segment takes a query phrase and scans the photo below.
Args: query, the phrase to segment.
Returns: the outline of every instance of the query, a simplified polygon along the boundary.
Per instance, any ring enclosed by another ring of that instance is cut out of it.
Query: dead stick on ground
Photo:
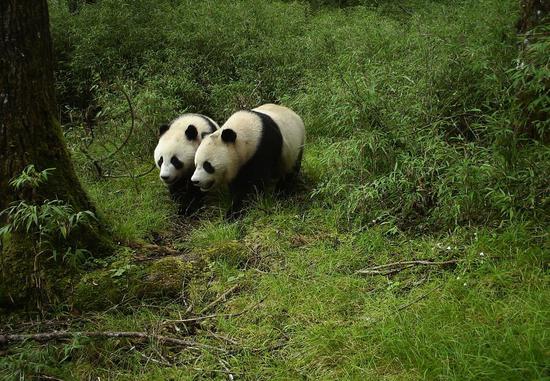
[[[168,344],[188,347],[194,349],[200,349],[215,350],[225,352],[225,349],[189,340],[186,340],[164,336],[145,333],[146,332],[123,332],[101,331],[67,332],[69,331],[52,331],[52,332],[29,334],[0,334],[0,346],[14,342],[19,342],[27,340],[33,340],[41,342],[56,340],[70,339],[77,336],[103,338],[126,338],[142,340],[154,340]]]
[[[383,276],[392,275],[398,273],[404,270],[415,266],[413,265],[406,265],[402,267],[396,267],[392,269],[384,270],[377,270],[365,269],[356,271],[356,273],[366,275],[385,275]]]
[[[409,261],[396,262],[382,265],[374,266],[369,268],[356,271],[357,274],[376,275],[378,274],[383,275],[390,275],[408,268],[419,265],[430,266],[446,266],[458,263],[458,260],[437,261],[417,260]],[[379,271],[383,269],[391,269],[387,271]]]
[[[398,312],[409,307],[414,304],[424,299],[425,298],[434,291],[440,287],[437,286],[416,298],[410,302],[400,306],[397,308],[396,312]]]
[[[255,308],[265,300],[263,299],[252,306],[248,307],[241,311],[236,313],[218,314],[214,314],[202,316],[192,317],[193,318],[182,319],[166,320],[162,322],[163,324],[170,323],[183,323],[196,322],[213,318],[218,317],[236,317],[242,315],[251,310]]]
[[[228,295],[234,291],[239,287],[240,287],[240,284],[237,284],[232,287],[223,293],[217,298],[200,311],[199,314],[202,314],[209,310],[213,307],[217,305],[220,301],[224,300]]]

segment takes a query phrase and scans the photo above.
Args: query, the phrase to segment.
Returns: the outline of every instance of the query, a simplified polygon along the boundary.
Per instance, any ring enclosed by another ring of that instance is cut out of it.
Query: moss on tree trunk
[[[5,209],[13,200],[24,199],[39,202],[48,199],[59,199],[70,203],[76,211],[95,210],[76,176],[56,115],[57,111],[54,89],[52,46],[49,28],[49,20],[46,0],[2,0],[0,6],[0,210]],[[7,302],[19,304],[27,302],[33,287],[28,287],[35,258],[29,253],[27,237],[17,234],[2,246],[2,270],[0,276],[0,304]],[[31,194],[27,191],[15,192],[9,185],[9,181],[29,164],[34,164],[38,170],[56,168],[47,182]],[[111,247],[108,235],[101,224],[79,229],[76,239],[81,247],[85,247],[95,255],[110,253]],[[50,276],[63,275],[67,272],[62,264],[47,261],[46,270]]]

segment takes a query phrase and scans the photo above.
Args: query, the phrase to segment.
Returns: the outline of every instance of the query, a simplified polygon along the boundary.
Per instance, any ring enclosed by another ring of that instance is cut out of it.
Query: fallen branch
[[[424,299],[425,298],[434,291],[440,287],[436,286],[425,293],[423,294],[411,301],[398,307],[396,311],[397,312],[398,312],[409,307],[414,304]]]
[[[263,298],[262,300],[252,306],[248,307],[241,311],[236,313],[216,314],[207,315],[203,316],[198,316],[190,318],[183,319],[179,319],[167,320],[163,321],[163,324],[170,323],[186,323],[197,322],[213,318],[220,317],[236,317],[244,314],[255,308],[263,302]]]
[[[214,350],[224,352],[227,350],[221,348],[193,341],[158,335],[141,332],[126,332],[104,331],[89,331],[79,332],[57,331],[32,334],[0,334],[0,345],[6,345],[15,342],[20,342],[28,340],[32,340],[40,342],[45,342],[55,340],[71,339],[78,336],[86,337],[105,338],[125,338],[143,340],[155,340],[163,343],[187,347],[193,349],[199,349]]]
[[[122,175],[102,174],[101,176],[105,178],[138,178],[143,177],[147,175],[153,171],[156,167],[156,166],[154,163],[148,170],[144,172],[137,175],[122,174]]]
[[[37,374],[33,376],[35,377],[39,380],[45,380],[60,381],[64,381],[61,379],[56,377],[43,374]]]
[[[458,260],[437,261],[417,260],[410,261],[397,262],[381,265],[371,267],[366,269],[358,270],[355,272],[356,274],[371,275],[392,275],[402,271],[409,268],[416,266],[447,266],[452,265],[458,263]]]
[[[413,267],[415,265],[405,265],[407,266],[392,268],[394,269],[384,270],[368,269],[360,270],[356,271],[357,274],[370,275],[382,275],[386,276],[395,274],[400,272],[406,269]]]
[[[135,112],[130,98],[128,94],[125,90],[123,86],[120,86],[120,90],[123,94],[127,101],[130,113],[131,119],[131,125],[129,130],[126,136],[124,141],[112,152],[101,158],[97,159],[98,162],[102,162],[113,157],[114,156],[123,149],[125,145],[129,142],[131,136],[132,136],[135,126]]]
[[[225,300],[225,298],[239,287],[240,287],[240,284],[237,284],[232,287],[223,293],[217,298],[212,302],[202,309],[198,314],[202,314],[208,311],[218,304],[220,301]]]

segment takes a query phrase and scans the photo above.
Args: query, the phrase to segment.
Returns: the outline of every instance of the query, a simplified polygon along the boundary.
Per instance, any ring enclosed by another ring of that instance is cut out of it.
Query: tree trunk
[[[0,0],[0,210],[4,209],[11,202],[26,196],[16,192],[7,183],[29,164],[34,164],[39,171],[48,168],[55,168],[46,184],[40,186],[33,197],[38,202],[47,199],[59,199],[69,202],[77,211],[94,209],[76,176],[56,115],[57,109],[54,90],[53,63],[47,0]],[[9,248],[3,246],[2,271],[0,278],[0,306],[7,294],[12,301],[17,290],[7,291],[13,283],[12,277],[14,272],[20,277],[28,274],[17,273],[17,268],[21,267],[28,270],[29,264],[24,265],[20,263],[25,256],[18,247],[25,247],[25,237],[15,237],[10,238]],[[78,239],[87,249],[108,250],[109,246],[104,229],[99,226],[80,229]],[[20,266],[11,267],[11,257],[19,259]],[[28,262],[33,258],[24,258]]]

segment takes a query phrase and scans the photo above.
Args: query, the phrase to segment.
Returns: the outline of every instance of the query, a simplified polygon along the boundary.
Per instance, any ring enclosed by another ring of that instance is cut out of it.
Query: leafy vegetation
[[[42,374],[71,379],[205,379],[216,378],[261,379],[502,380],[548,378],[548,300],[550,152],[548,148],[548,38],[541,37],[520,54],[514,25],[518,16],[518,3],[512,0],[452,1],[213,1],[126,1],[102,0],[70,13],[63,2],[50,3],[51,23],[57,59],[57,86],[65,134],[81,177],[104,218],[111,223],[121,242],[150,242],[208,258],[197,274],[185,275],[180,296],[174,290],[174,279],[161,264],[154,278],[135,278],[137,249],[122,249],[118,257],[95,265],[110,283],[131,286],[134,280],[170,285],[169,291],[125,299],[124,288],[112,288],[101,303],[106,312],[86,312],[79,318],[71,317],[70,329],[136,331],[185,336],[224,348],[226,352],[183,350],[152,341],[138,344],[125,340],[102,340],[76,337],[72,342],[39,346],[29,342],[14,347],[0,361],[7,378]],[[290,106],[305,118],[307,141],[303,166],[304,184],[299,193],[287,199],[267,193],[250,202],[245,218],[232,224],[222,219],[225,199],[214,194],[196,219],[179,219],[155,171],[150,172],[157,126],[183,112],[202,112],[222,123],[235,110],[274,101]],[[384,264],[422,259],[435,262],[455,260],[452,267],[412,265],[390,275],[361,275],[356,271]],[[96,275],[89,275],[78,288],[78,294],[98,300]],[[59,307],[54,324],[63,324],[73,305]],[[3,327],[15,327],[21,316],[8,315]],[[210,314],[216,315],[197,323],[176,321]],[[30,329],[51,329],[52,325],[37,323]]]
[[[26,236],[30,244],[28,255],[33,258],[33,271],[27,280],[23,272],[19,276],[22,280],[18,292],[25,293],[24,282],[32,282],[37,292],[36,295],[26,295],[32,299],[36,299],[39,307],[48,297],[48,287],[55,287],[50,284],[55,283],[47,273],[53,272],[52,263],[59,262],[72,269],[77,269],[77,265],[85,261],[88,250],[69,244],[68,236],[78,234],[78,228],[89,224],[96,216],[90,211],[75,211],[73,207],[64,201],[58,199],[37,201],[35,193],[40,186],[47,181],[48,177],[56,168],[51,168],[40,171],[36,170],[33,164],[24,169],[20,175],[9,182],[17,193],[28,194],[21,199],[13,202],[4,210],[0,212],[0,218],[5,219],[6,223],[0,229],[0,245],[10,240],[12,236],[17,234]],[[9,291],[2,292],[2,299],[8,294],[13,298]]]

